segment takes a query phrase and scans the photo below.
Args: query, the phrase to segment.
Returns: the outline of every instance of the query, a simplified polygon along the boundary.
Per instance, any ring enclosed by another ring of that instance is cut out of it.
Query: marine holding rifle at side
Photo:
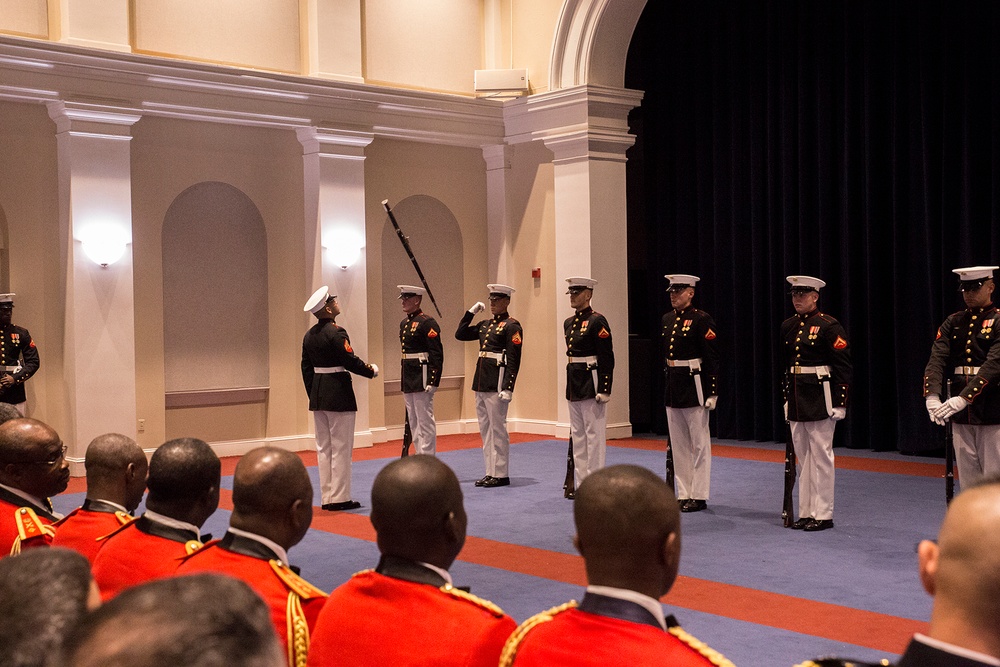
[[[408,420],[412,434],[416,454],[436,455],[436,427],[433,408],[433,399],[441,379],[444,359],[440,327],[435,319],[423,311],[421,307],[423,297],[427,292],[426,288],[410,285],[398,285],[401,307],[406,315],[400,323],[399,337],[401,348],[401,386]]]

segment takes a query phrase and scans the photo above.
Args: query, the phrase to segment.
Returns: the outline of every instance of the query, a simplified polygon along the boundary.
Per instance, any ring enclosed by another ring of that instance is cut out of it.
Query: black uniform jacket
[[[696,378],[700,379],[704,399],[717,395],[717,382],[719,370],[719,358],[716,327],[712,317],[705,311],[690,306],[679,312],[673,309],[663,315],[661,330],[661,338],[665,363],[665,406],[673,408],[689,408],[700,406],[695,385]],[[669,365],[669,361],[700,359],[700,376],[693,373],[690,367]]]
[[[949,316],[939,328],[924,375],[924,396],[935,393],[944,400],[943,386],[946,379],[952,378],[951,396],[960,395],[971,403],[968,408],[954,415],[954,423],[978,425],[1000,424],[1000,391],[997,386],[1000,379],[1000,346],[997,342],[1000,331],[997,307],[991,304],[984,308],[957,312]],[[971,375],[955,373],[955,369],[966,370],[979,367],[978,374]]]
[[[309,411],[328,411],[349,412],[358,410],[352,386],[350,372],[369,378],[374,377],[374,369],[354,354],[347,332],[330,319],[321,319],[304,335],[301,367],[304,384],[309,397]],[[314,367],[336,367],[341,365],[349,372],[327,373],[315,373]]]
[[[491,392],[508,391],[513,392],[520,364],[523,338],[523,333],[520,323],[506,312],[472,325],[473,313],[467,311],[460,322],[455,335],[458,340],[467,341],[479,340],[480,344],[479,352],[498,353],[504,356],[499,360],[479,355],[471,388],[475,391]],[[503,382],[500,386],[500,375],[503,369]]]
[[[0,388],[0,401],[12,404],[18,404],[26,401],[24,383],[38,370],[40,363],[38,352],[27,329],[14,325],[8,325],[0,330],[0,366],[10,367],[21,366],[21,370],[16,372],[8,371],[0,371],[0,375],[12,375],[16,383],[5,389]]]
[[[588,306],[565,320],[564,327],[568,357],[596,357],[597,387],[594,386],[594,364],[574,363],[567,363],[566,398],[571,401],[591,399],[598,393],[611,394],[614,365],[614,354],[610,327],[605,317]]]
[[[444,358],[439,326],[436,320],[419,309],[414,313],[409,314],[401,321],[399,335],[402,354],[426,353],[428,355],[426,385],[424,383],[423,361],[417,359],[401,359],[401,388],[404,393],[424,392],[427,385],[439,386]]]
[[[818,310],[814,310],[808,314],[791,316],[780,325],[780,337],[783,344],[784,397],[788,405],[788,420],[793,421],[818,421],[829,418],[822,384],[815,373],[792,373],[792,367],[805,367],[828,366],[831,374],[830,383],[832,407],[847,407],[849,388],[852,378],[852,368],[850,358],[850,348],[845,330],[836,319]]]

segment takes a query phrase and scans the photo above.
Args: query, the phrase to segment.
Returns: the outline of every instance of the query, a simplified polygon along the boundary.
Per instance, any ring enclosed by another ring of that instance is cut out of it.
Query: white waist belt
[[[424,352],[417,353],[402,353],[402,360],[418,360],[426,362],[429,358],[428,353]]]
[[[578,357],[568,356],[567,359],[567,363],[574,364],[572,363],[593,364],[597,364],[597,356],[582,356]]]
[[[813,374],[820,378],[827,377],[830,375],[830,371],[829,366],[824,365],[822,366],[813,366],[809,367],[803,366],[794,366],[789,369],[790,374]]]
[[[700,370],[700,366],[701,358],[694,358],[696,359],[682,360],[675,360],[667,359],[665,362],[666,366],[671,367],[688,367],[694,370]]]
[[[488,358],[493,359],[497,361],[502,361],[503,357],[503,353],[493,352],[481,351],[477,354],[481,358]]]
[[[0,366],[0,371],[10,372],[14,373],[19,371],[23,368],[20,366]]]
[[[336,366],[334,367],[314,367],[314,372],[318,374],[329,374],[334,373],[347,372],[346,368],[342,366]]]
[[[956,368],[954,372],[957,375],[964,375],[971,376],[978,375],[980,371],[980,367],[962,366]]]

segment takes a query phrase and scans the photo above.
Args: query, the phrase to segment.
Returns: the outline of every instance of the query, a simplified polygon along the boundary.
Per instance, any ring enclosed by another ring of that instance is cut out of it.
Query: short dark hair
[[[286,661],[271,621],[269,607],[245,582],[219,574],[197,574],[154,581],[126,590],[83,620],[64,642],[60,667],[159,667],[163,665],[183,665],[190,667],[284,667]]]
[[[64,548],[29,549],[18,555],[0,559],[0,635],[0,644],[5,655],[2,661],[3,667],[43,667],[50,656],[59,650],[64,638],[86,614],[88,596],[92,579],[88,561],[80,553]]]
[[[0,424],[10,420],[22,417],[21,413],[17,409],[14,405],[0,402]]]
[[[150,461],[147,485],[150,500],[167,503],[196,501],[211,489],[219,484],[221,469],[221,463],[218,457],[207,443],[202,440],[194,438],[180,438],[168,441],[156,449]]]

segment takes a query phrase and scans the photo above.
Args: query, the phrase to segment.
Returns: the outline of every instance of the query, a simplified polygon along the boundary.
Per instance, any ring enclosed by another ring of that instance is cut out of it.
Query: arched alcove
[[[413,195],[393,206],[393,214],[406,237],[443,315],[439,316],[430,298],[424,298],[421,309],[437,319],[442,329],[442,339],[444,350],[443,377],[461,376],[464,372],[464,345],[454,338],[454,330],[466,306],[462,304],[464,290],[463,269],[464,250],[459,223],[448,207],[436,198],[425,195]],[[421,285],[420,280],[391,223],[387,220],[382,232],[382,282],[385,292],[383,300],[383,358],[385,362],[385,378],[387,382],[398,381],[400,376],[398,324],[404,316],[396,296],[398,284]]]
[[[175,199],[167,211],[162,230],[165,389],[167,393],[212,390],[266,388],[268,384],[268,300],[266,232],[261,214],[247,195],[226,183],[204,182],[189,187]]]

